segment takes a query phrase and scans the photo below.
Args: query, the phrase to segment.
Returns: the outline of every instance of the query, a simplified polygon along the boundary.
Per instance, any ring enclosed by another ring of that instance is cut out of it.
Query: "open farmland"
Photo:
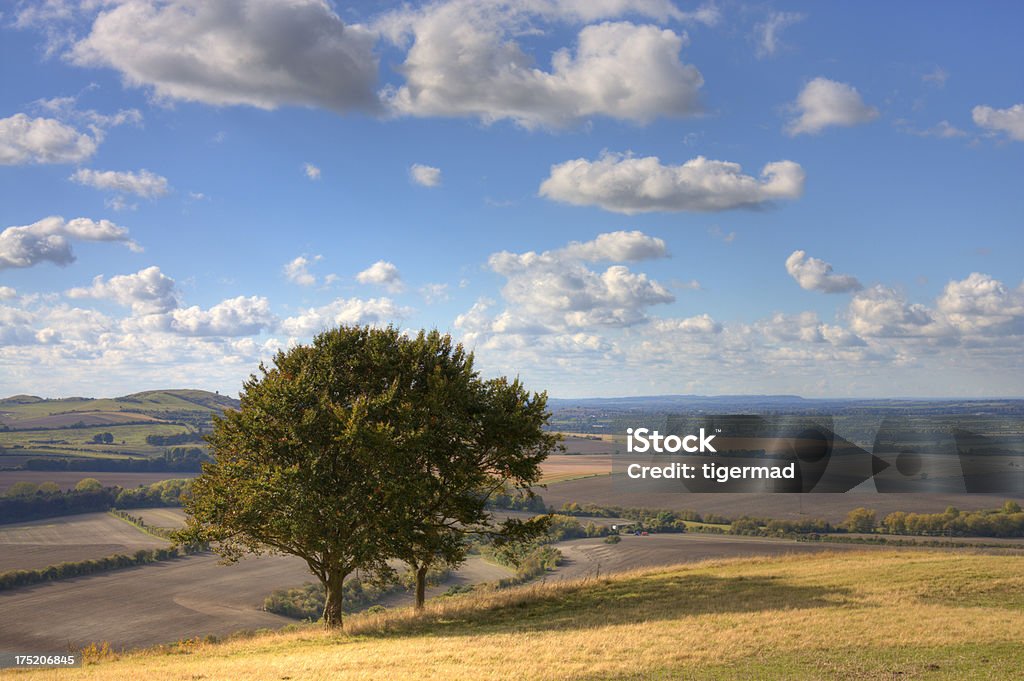
[[[609,475],[612,470],[612,459],[610,455],[552,454],[541,464],[542,476],[541,482],[545,484],[598,475]]]
[[[804,494],[688,493],[659,493],[631,491],[622,476],[607,475],[552,483],[540,492],[546,504],[557,509],[566,503],[592,504],[605,507],[642,508],[674,510],[694,510],[704,515],[711,513],[730,518],[746,515],[785,520],[820,518],[835,523],[844,520],[849,511],[860,506],[876,510],[880,517],[894,511],[938,513],[953,505],[963,511],[994,508],[1010,497],[1005,495],[908,493],[881,494],[864,492]]]
[[[25,678],[133,681],[140,678],[257,680],[358,678],[367,681],[443,680],[572,679],[579,681],[661,679],[713,680],[750,679],[1018,679],[1024,658],[1019,636],[1024,622],[1024,558],[1006,555],[882,550],[829,554],[711,561],[478,594],[429,603],[423,617],[404,611],[348,618],[345,635],[313,627],[216,644],[135,653],[73,671],[34,671]]]
[[[0,627],[0,650],[61,650],[79,648],[92,642],[109,641],[115,649],[154,645],[210,634],[223,636],[242,629],[278,628],[296,621],[261,610],[264,598],[277,588],[296,586],[314,580],[303,560],[289,556],[269,556],[245,559],[232,566],[220,565],[218,556],[206,554],[0,592],[0,607],[5,621],[18,625]],[[451,581],[430,591],[433,596],[452,585],[496,580],[509,574],[507,570],[473,557]],[[396,599],[391,605],[406,605],[408,597]]]
[[[237,406],[237,401],[228,397],[197,390],[165,390],[144,392],[111,399],[91,399],[83,398],[45,399],[33,396],[21,395],[0,400],[0,468],[24,467],[28,458],[101,458],[150,457],[162,454],[169,445],[202,446],[201,434],[208,431],[213,417]],[[109,433],[111,442],[95,442],[94,438]],[[147,441],[149,437],[165,441]]]
[[[101,558],[116,553],[131,553],[137,550],[166,546],[168,542],[146,533],[127,522],[106,513],[89,513],[0,526],[0,572],[17,569],[36,569],[63,562],[70,562]]]

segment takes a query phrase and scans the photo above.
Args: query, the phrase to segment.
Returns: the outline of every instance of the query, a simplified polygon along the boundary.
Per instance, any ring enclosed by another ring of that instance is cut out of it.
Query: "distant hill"
[[[113,398],[93,398],[73,397],[49,399],[26,395],[17,395],[0,400],[0,469],[37,468],[67,464],[40,462],[89,459],[102,460],[103,466],[95,470],[111,470],[120,465],[125,470],[143,469],[130,461],[164,456],[169,448],[205,449],[204,435],[212,428],[213,417],[240,406],[238,399],[206,391],[182,389],[146,391]],[[116,459],[129,462],[118,464]]]

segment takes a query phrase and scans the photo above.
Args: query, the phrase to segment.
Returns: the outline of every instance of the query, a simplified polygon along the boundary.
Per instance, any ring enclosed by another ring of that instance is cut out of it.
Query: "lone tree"
[[[541,430],[548,417],[545,394],[528,394],[517,381],[482,381],[472,367],[472,356],[435,331],[408,338],[394,328],[342,327],[319,334],[312,344],[277,353],[271,368],[264,365],[243,386],[240,409],[216,419],[209,441],[214,463],[205,464],[185,502],[189,522],[178,541],[208,541],[230,562],[247,553],[277,552],[301,556],[325,588],[324,622],[328,629],[342,625],[342,581],[357,570],[374,575],[390,575],[389,560],[398,559],[415,567],[421,596],[426,569],[435,564],[457,564],[465,558],[465,534],[483,531],[507,540],[537,532],[540,523],[497,522],[484,508],[494,490],[510,485],[526,491],[540,479],[539,465],[556,445],[555,437]]]

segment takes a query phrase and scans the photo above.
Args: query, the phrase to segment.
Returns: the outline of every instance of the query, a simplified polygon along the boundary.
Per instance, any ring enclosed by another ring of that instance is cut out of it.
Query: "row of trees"
[[[73,490],[65,491],[52,482],[39,484],[24,482],[15,483],[0,499],[0,523],[12,523],[75,514],[107,511],[113,508],[135,508],[161,506],[181,506],[182,497],[187,495],[190,481],[183,479],[171,479],[136,488],[104,487],[96,478],[86,478],[78,482]]]
[[[517,379],[482,380],[474,369],[472,355],[437,331],[410,337],[393,328],[343,327],[317,335],[312,344],[277,353],[270,368],[264,365],[243,386],[240,409],[216,419],[209,441],[215,463],[205,465],[187,500],[188,526],[178,537],[183,541],[209,541],[229,562],[246,553],[279,552],[302,557],[325,590],[323,618],[327,627],[341,626],[344,578],[356,571],[385,577],[394,573],[388,561],[403,561],[416,577],[416,606],[423,606],[427,574],[432,568],[456,566],[466,559],[470,536],[486,536],[498,543],[527,539],[543,531],[545,520],[496,519],[487,502],[499,494],[528,502],[540,477],[540,463],[558,446],[556,436],[543,430],[549,416],[544,394],[530,394]]]
[[[997,510],[963,512],[951,506],[941,513],[908,513],[900,511],[887,514],[879,523],[874,510],[863,508],[855,509],[849,513],[844,524],[848,531],[865,533],[880,532],[899,535],[940,536],[1019,537],[1024,537],[1024,513],[1018,503],[1010,500]]]

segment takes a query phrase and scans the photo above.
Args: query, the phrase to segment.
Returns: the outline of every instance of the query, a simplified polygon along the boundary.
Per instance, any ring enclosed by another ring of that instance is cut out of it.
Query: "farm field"
[[[567,454],[603,454],[608,455],[625,450],[624,443],[609,435],[599,436],[575,436],[568,434],[563,434],[563,439],[561,443],[565,448]]]
[[[156,645],[209,634],[223,636],[242,629],[279,628],[296,621],[261,610],[263,600],[273,589],[296,586],[314,580],[301,558],[274,556],[245,559],[232,566],[220,565],[216,555],[206,554],[0,592],[0,607],[5,621],[18,626],[0,626],[0,650],[65,650],[107,640],[116,649]],[[433,596],[452,585],[495,580],[508,575],[509,571],[473,557],[453,581],[431,590]]]
[[[747,515],[785,520],[821,518],[834,523],[842,521],[850,510],[859,507],[874,509],[880,517],[894,511],[938,513],[953,505],[963,511],[993,508],[1002,505],[1007,495],[897,493],[887,494],[852,492],[841,494],[787,494],[673,493],[631,493],[623,482],[610,475],[550,483],[546,489],[539,490],[546,504],[557,509],[567,502],[592,505],[675,510],[691,509],[703,514],[713,513],[731,518]]]
[[[610,455],[604,454],[589,455],[585,454],[555,454],[548,457],[541,465],[542,473],[542,484],[547,484],[597,475],[610,475],[612,468],[612,459]]]
[[[877,550],[831,554],[716,560],[460,597],[429,604],[425,617],[399,612],[348,618],[345,634],[328,633],[315,627],[178,650],[140,652],[73,671],[37,671],[18,678],[43,679],[254,679],[258,680],[354,678],[385,681],[461,679],[554,678],[584,681],[659,679],[715,680],[736,679],[1017,679],[1024,657],[1019,633],[1024,624],[1024,557],[967,553]]]
[[[130,524],[107,513],[89,513],[0,526],[0,572],[17,569],[36,569],[59,563],[101,558],[116,553],[131,553],[137,550],[165,546],[168,542],[148,534]]]

